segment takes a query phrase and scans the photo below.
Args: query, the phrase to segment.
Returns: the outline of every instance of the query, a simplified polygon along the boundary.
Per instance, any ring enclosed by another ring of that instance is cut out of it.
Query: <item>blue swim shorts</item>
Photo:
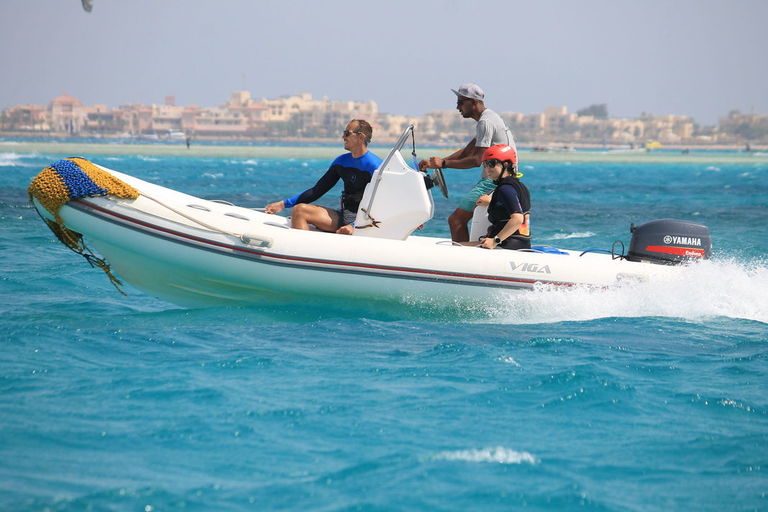
[[[459,202],[458,207],[463,210],[471,212],[474,211],[477,199],[482,195],[491,193],[496,187],[495,183],[491,180],[487,178],[481,178],[474,186]]]

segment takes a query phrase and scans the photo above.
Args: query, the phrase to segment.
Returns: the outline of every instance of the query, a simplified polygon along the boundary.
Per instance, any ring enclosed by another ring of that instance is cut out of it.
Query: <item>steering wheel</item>
[[[444,198],[448,198],[449,195],[445,179],[443,174],[442,169],[436,169],[432,176],[432,180],[435,185],[439,188]]]

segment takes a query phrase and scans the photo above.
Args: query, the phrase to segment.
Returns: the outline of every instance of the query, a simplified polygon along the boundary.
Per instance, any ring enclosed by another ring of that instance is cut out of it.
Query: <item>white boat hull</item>
[[[101,254],[121,278],[145,292],[183,306],[214,306],[331,297],[452,305],[498,302],[499,294],[530,290],[540,286],[557,288],[578,286],[611,287],[626,281],[665,280],[676,274],[676,267],[636,261],[704,255],[701,238],[696,238],[697,247],[652,247],[659,238],[689,241],[694,238],[673,236],[653,222],[643,226],[643,233],[654,233],[631,261],[614,255],[594,252],[489,250],[455,244],[449,239],[411,235],[418,226],[432,218],[434,206],[424,175],[407,165],[399,152],[414,130],[409,126],[371,179],[362,196],[354,236],[291,229],[288,218],[198,198],[77,159],[56,163],[57,169],[44,169],[30,188],[37,210],[51,221],[55,216],[40,201],[59,211],[56,222],[83,236],[86,244]],[[64,234],[62,242],[81,253],[77,240]],[[61,179],[66,182],[71,195],[61,196]],[[85,167],[90,175],[77,173]],[[102,192],[110,195],[91,197]]]
[[[106,258],[117,275],[135,287],[160,298],[184,306],[213,306],[227,304],[257,304],[288,297],[345,297],[406,302],[458,303],[497,300],[499,292],[529,290],[537,286],[570,287],[579,285],[609,287],[628,279],[642,280],[663,279],[674,271],[674,267],[612,259],[610,255],[564,251],[560,254],[485,249],[455,245],[449,239],[417,236],[396,240],[289,229],[288,218],[206,200],[158,186],[118,172],[102,168],[141,192],[139,199],[129,200],[109,196],[74,200],[62,207],[59,213],[67,228],[84,235],[86,243]],[[36,202],[37,209],[50,219],[52,215]]]

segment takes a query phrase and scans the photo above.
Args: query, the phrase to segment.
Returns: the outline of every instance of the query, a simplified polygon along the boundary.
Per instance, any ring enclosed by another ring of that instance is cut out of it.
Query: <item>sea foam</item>
[[[529,452],[520,452],[500,446],[487,448],[449,451],[444,451],[435,455],[434,459],[440,460],[495,463],[504,464],[520,464],[524,463],[535,464],[539,461]]]
[[[489,311],[494,322],[515,323],[546,323],[568,321],[580,321],[611,317],[643,317],[654,316],[680,318],[692,321],[698,321],[706,318],[723,317],[751,320],[768,324],[768,266],[762,261],[745,262],[709,260],[680,268],[679,274],[672,279],[660,282],[627,283],[613,288],[599,289],[588,287],[560,288],[542,286],[529,293],[505,294],[497,311]]]

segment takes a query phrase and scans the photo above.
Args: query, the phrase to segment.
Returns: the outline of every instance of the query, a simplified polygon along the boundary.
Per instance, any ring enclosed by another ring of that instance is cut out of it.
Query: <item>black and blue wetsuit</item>
[[[301,203],[309,203],[313,202],[321,197],[337,184],[339,179],[343,180],[344,187],[341,200],[341,208],[356,214],[366,186],[370,182],[373,172],[381,165],[382,160],[377,156],[369,151],[358,158],[354,158],[351,153],[346,153],[336,158],[327,171],[317,182],[313,187],[291,198],[284,200],[285,207],[289,208]]]

